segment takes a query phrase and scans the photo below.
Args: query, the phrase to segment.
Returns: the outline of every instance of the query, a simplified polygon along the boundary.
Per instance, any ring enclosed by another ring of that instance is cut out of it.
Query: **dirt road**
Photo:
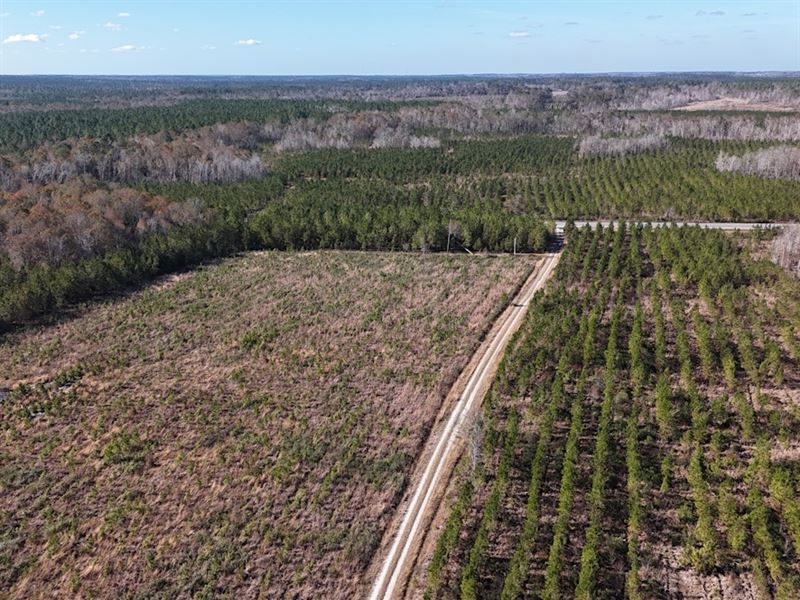
[[[370,600],[396,598],[402,593],[424,537],[424,532],[438,506],[451,470],[464,447],[463,431],[468,431],[495,374],[498,364],[509,341],[522,322],[530,299],[548,280],[558,262],[559,254],[548,254],[540,263],[523,286],[517,296],[496,322],[469,367],[472,371],[464,388],[440,432],[432,434],[422,455],[428,457],[425,469],[401,507],[402,517],[395,529],[391,545],[383,558],[369,595]]]

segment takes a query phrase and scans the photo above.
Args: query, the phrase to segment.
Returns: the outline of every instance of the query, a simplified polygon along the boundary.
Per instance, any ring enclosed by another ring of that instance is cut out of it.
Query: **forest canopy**
[[[9,77],[0,98],[0,322],[15,322],[207,260],[250,249],[339,249],[474,252],[538,252],[556,243],[552,222],[559,219],[723,220],[790,221],[800,217],[797,144],[800,139],[800,89],[795,78],[688,74],[649,76],[576,76],[397,78],[107,78]]]

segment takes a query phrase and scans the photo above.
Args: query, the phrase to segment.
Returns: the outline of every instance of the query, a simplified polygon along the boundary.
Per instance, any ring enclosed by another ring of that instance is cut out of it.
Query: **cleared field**
[[[8,335],[0,345],[0,388],[7,388],[0,400],[0,591],[11,597],[212,597],[222,593],[235,597],[351,597],[363,586],[362,575],[401,496],[416,456],[450,388],[495,317],[535,265],[536,258],[326,252],[251,254],[164,281],[128,298],[105,303],[63,323]]]
[[[731,111],[735,110],[744,111],[769,112],[795,112],[800,110],[800,106],[796,103],[792,104],[788,104],[777,102],[763,102],[733,97],[724,97],[711,100],[692,102],[684,106],[674,109],[688,112],[705,111]]]
[[[800,283],[769,262],[756,260],[764,241],[696,228],[647,228],[630,231],[582,229],[572,233],[547,293],[536,297],[519,334],[509,347],[486,403],[476,451],[465,456],[449,494],[447,519],[442,516],[406,597],[449,598],[725,598],[797,598],[800,593],[800,392]]]

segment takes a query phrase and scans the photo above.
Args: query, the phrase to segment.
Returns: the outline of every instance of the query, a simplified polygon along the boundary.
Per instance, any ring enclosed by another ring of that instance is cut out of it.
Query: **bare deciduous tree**
[[[790,272],[800,275],[800,225],[787,225],[783,230],[781,234],[773,241],[772,252],[772,257],[775,262]]]
[[[800,148],[791,146],[777,146],[770,148],[766,148],[746,153],[741,156],[732,155],[722,152],[718,156],[716,160],[716,168],[720,171],[735,172],[777,179],[800,179]]]

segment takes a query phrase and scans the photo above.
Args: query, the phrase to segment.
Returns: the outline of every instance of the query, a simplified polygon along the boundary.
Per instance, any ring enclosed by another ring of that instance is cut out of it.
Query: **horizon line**
[[[236,73],[232,74],[214,73],[134,73],[130,74],[118,73],[0,73],[0,77],[200,77],[283,78],[291,77],[300,78],[400,78],[505,77],[534,77],[620,75],[641,76],[685,74],[704,75],[724,74],[745,75],[794,75],[800,77],[800,70],[761,69],[759,70],[689,70],[619,71],[563,71],[541,72],[492,72],[460,73],[456,72],[427,74],[421,73],[381,73],[361,74],[347,73],[325,74],[270,74]]]

